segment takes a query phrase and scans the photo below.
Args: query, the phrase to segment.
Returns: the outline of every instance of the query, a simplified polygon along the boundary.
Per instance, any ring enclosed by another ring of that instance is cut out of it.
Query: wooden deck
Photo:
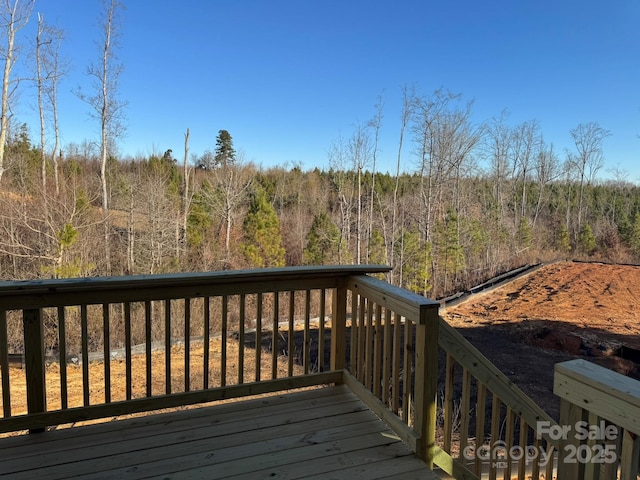
[[[49,480],[73,478],[160,478],[167,479],[260,478],[281,479],[308,478],[364,478],[440,479],[446,478],[430,471],[357,396],[345,386],[335,386],[148,416],[93,425],[54,430],[43,433],[0,439],[0,475],[17,480],[22,479],[45,478]]]

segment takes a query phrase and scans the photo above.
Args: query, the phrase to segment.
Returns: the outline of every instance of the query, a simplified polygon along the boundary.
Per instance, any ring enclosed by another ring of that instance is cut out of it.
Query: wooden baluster
[[[111,369],[110,346],[110,304],[102,304],[103,314],[103,355],[104,377],[104,381],[105,403],[111,403]]]
[[[81,331],[82,367],[83,389],[83,405],[87,407],[90,403],[90,391],[89,368],[88,326],[88,318],[87,305],[81,305]]]
[[[540,457],[532,459],[532,477],[538,479],[536,478],[540,478]],[[541,444],[540,438],[534,432],[534,436],[533,445],[534,451],[540,452]]]
[[[131,341],[132,343],[131,334],[131,306],[130,302],[125,302],[124,306],[125,340],[125,383],[126,381],[125,392],[126,400],[131,400],[132,396],[132,349]]]
[[[60,381],[61,407],[64,410],[68,408],[68,393],[67,370],[67,360],[66,337],[66,330],[65,307],[58,307],[58,333],[59,355]]]
[[[443,404],[444,417],[443,448],[447,453],[451,453],[454,415],[454,410],[453,396],[455,371],[454,367],[455,361],[451,355],[447,354],[446,356],[445,375],[445,386]]]
[[[191,330],[190,326],[191,316],[191,298],[185,298],[184,301],[184,392],[190,392],[190,338]]]
[[[506,425],[505,442],[507,450],[506,461],[506,465],[504,471],[504,479],[511,480],[512,462],[509,453],[514,444],[514,430],[515,416],[513,411],[511,407],[507,405],[506,418]]]
[[[152,362],[151,358],[152,354],[152,305],[151,301],[145,301],[145,356],[146,378],[146,397],[152,397]]]
[[[303,366],[305,375],[310,373],[310,355],[311,345],[310,322],[310,312],[311,294],[310,290],[305,290],[305,305],[304,328],[304,347]]]
[[[274,299],[273,314],[272,346],[272,373],[271,378],[275,379],[279,376],[277,375],[278,367],[279,339],[279,292],[273,292]]]
[[[39,309],[25,309],[23,312],[23,330],[24,338],[26,379],[27,399],[28,414],[46,412],[46,393],[45,374],[43,332],[42,311]],[[44,431],[44,428],[34,428],[29,430],[30,433],[39,433]]]
[[[357,378],[358,373],[358,347],[359,343],[358,340],[359,336],[358,327],[359,309],[358,311],[359,302],[358,295],[351,293],[351,314],[350,337],[350,348],[349,352],[350,366],[350,373]]]
[[[220,364],[221,386],[226,386],[227,382],[227,354],[228,332],[228,296],[224,295],[222,298],[222,307],[221,330],[221,360]]]
[[[381,392],[382,384],[381,373],[383,361],[382,354],[382,305],[376,305],[375,316],[374,349],[373,372],[373,393],[377,398],[381,398]]]
[[[171,353],[172,349],[171,338],[171,300],[166,298],[165,302],[165,391],[167,395],[171,394],[172,388],[171,361]]]
[[[373,361],[373,341],[374,327],[373,323],[374,305],[370,300],[367,300],[367,310],[365,324],[365,330],[366,334],[365,343],[364,379],[363,383],[367,389],[371,391],[372,389]]]
[[[325,371],[325,335],[326,307],[326,290],[322,289],[320,292],[320,309],[319,322],[318,345],[317,357],[318,359],[318,371],[321,372]]]
[[[210,357],[210,301],[211,301],[210,297],[204,297],[203,300],[203,368],[203,389],[209,389],[210,385],[209,373]]]
[[[401,315],[394,313],[393,351],[392,354],[393,358],[392,367],[392,410],[397,416],[400,408],[400,400],[401,396],[400,387],[400,381],[401,359],[403,348],[402,349],[401,320]]]
[[[624,429],[622,433],[622,440],[620,474],[620,480],[636,480],[640,467],[639,463],[640,457],[640,435],[633,433],[626,429]]]
[[[600,473],[601,463],[594,463],[590,461],[585,463],[584,469],[584,480],[600,480]],[[602,446],[602,442],[588,437],[586,444],[590,453],[594,454],[597,450],[598,446]],[[595,414],[591,412],[588,412],[588,426],[599,425],[601,419]]]
[[[470,428],[471,402],[471,373],[465,368],[463,368],[461,394],[461,404],[460,408],[461,412],[460,441],[460,457],[464,460],[463,455],[468,445]]]
[[[520,421],[519,444],[520,448],[525,452],[527,447],[528,429],[528,426],[522,417],[519,417]],[[526,466],[527,468],[526,460],[527,462],[526,455],[522,455],[518,462],[518,480],[526,480]]]
[[[601,470],[601,480],[618,480],[618,469],[622,451],[622,443],[623,437],[622,428],[614,425],[616,431],[615,436],[615,440],[609,440],[608,444],[612,446],[615,457],[609,461],[605,462]]]
[[[554,464],[555,450],[554,446],[547,442],[546,445],[546,453],[548,460],[548,462],[545,468],[545,479],[553,480],[554,476]]]
[[[494,393],[492,393],[491,421],[490,432],[490,444],[489,446],[491,450],[489,476],[489,480],[496,480],[497,476],[497,458],[493,458],[494,448],[500,439],[500,417],[501,403],[499,397]]]
[[[412,370],[413,360],[413,324],[411,320],[405,317],[404,342],[404,354],[403,379],[402,419],[406,424],[410,424],[411,396]]]
[[[390,396],[391,375],[392,355],[391,357],[392,349],[391,339],[392,337],[392,324],[391,320],[392,312],[386,307],[384,315],[383,338],[383,355],[382,378],[382,401],[388,409]]]
[[[291,377],[293,376],[293,370],[295,351],[295,346],[294,342],[295,338],[295,291],[289,291],[288,329],[288,342],[287,346],[288,354],[288,376]]]
[[[485,416],[487,391],[485,385],[478,382],[478,388],[476,408],[476,453],[483,446],[484,442]],[[474,471],[477,476],[480,476],[482,471],[482,462],[479,455],[476,454]]]
[[[358,320],[358,354],[357,377],[360,382],[364,384],[365,360],[365,348],[366,328],[365,324],[366,312],[366,301],[365,297],[359,295]]]
[[[238,384],[244,384],[244,370],[245,360],[244,356],[245,352],[245,332],[246,310],[246,295],[241,293],[239,300],[239,342],[238,375]]]
[[[8,350],[7,319],[5,310],[0,310],[0,346],[3,346],[0,350],[0,373],[2,377],[2,391],[3,413],[3,417],[7,418],[11,416],[11,403],[9,371]]]
[[[263,294],[258,292],[257,297],[257,307],[255,337],[255,381],[259,382],[261,378],[261,354],[262,332],[262,324],[263,302]]]
[[[569,434],[567,439],[562,438],[560,442],[560,455],[558,469],[558,478],[569,480],[583,480],[584,476],[584,472],[585,464],[579,462],[571,463],[565,462],[563,456],[573,448],[577,449],[581,443],[574,434]],[[562,398],[560,405],[560,425],[570,426],[573,430],[578,421],[584,420],[585,412],[582,408]]]

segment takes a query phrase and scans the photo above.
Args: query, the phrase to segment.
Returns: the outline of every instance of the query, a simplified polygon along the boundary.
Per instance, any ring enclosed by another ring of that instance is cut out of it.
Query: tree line
[[[596,122],[582,123],[570,131],[574,148],[560,153],[544,137],[541,125],[534,120],[512,125],[506,112],[482,123],[473,122],[473,103],[442,88],[426,95],[408,87],[403,88],[401,110],[392,114],[400,119],[394,172],[379,171],[379,139],[385,120],[384,101],[379,97],[370,121],[356,125],[348,137],[336,139],[329,148],[328,167],[304,170],[297,164],[260,169],[237,152],[230,132],[219,129],[214,150],[191,155],[189,128],[184,133],[184,150],[175,155],[173,149],[143,157],[119,156],[116,143],[123,131],[122,116],[127,103],[118,98],[118,78],[123,66],[117,63],[119,2],[105,0],[95,63],[87,67],[87,77],[94,79],[94,91],[77,91],[100,127],[99,141],[60,146],[56,94],[67,65],[58,53],[65,35],[38,16],[34,80],[38,94],[39,125],[20,124],[9,112],[20,78],[11,77],[16,59],[16,34],[27,24],[36,0],[14,0],[3,5],[0,26],[6,37],[0,132],[0,279],[121,275],[320,264],[371,263],[389,265],[388,281],[428,296],[441,297],[521,264],[559,258],[594,258],[617,262],[637,262],[640,255],[640,198],[637,185],[627,182],[625,172],[613,169],[614,181],[598,181],[598,175],[605,166],[603,145],[610,133]],[[30,130],[40,131],[35,143]]]
[[[1,191],[3,208],[0,214],[0,268],[2,279],[148,274],[171,272],[330,264],[372,263],[392,266],[388,281],[426,295],[440,297],[522,264],[558,258],[591,258],[619,262],[637,262],[640,255],[640,188],[623,180],[598,182],[570,155],[561,164],[550,146],[543,142],[534,123],[511,128],[499,122],[481,129],[451,124],[460,119],[450,112],[430,124],[437,137],[415,130],[409,137],[417,161],[414,172],[374,172],[370,144],[372,127],[357,129],[349,140],[336,142],[331,152],[331,168],[307,170],[294,166],[259,168],[235,154],[230,133],[221,130],[211,163],[177,161],[172,150],[142,158],[117,159],[111,156],[106,166],[108,201],[109,248],[105,248],[99,155],[70,146],[59,164],[59,188],[40,182],[40,151],[32,145],[26,125],[7,141],[7,157],[12,159]],[[481,153],[487,156],[484,168],[477,162]]]

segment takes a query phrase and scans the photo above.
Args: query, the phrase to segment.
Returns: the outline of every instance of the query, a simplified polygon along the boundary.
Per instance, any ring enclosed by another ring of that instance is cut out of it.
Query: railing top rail
[[[347,283],[348,288],[369,297],[376,302],[417,323],[424,324],[429,313],[437,314],[440,304],[434,301],[417,294],[389,284],[381,280],[371,277],[359,276],[361,277],[350,276]]]
[[[555,364],[554,394],[624,428],[636,433],[640,433],[640,382],[634,379],[582,359],[578,359]]]
[[[118,277],[98,277],[16,281],[0,282],[0,308],[7,310],[12,309],[49,307],[85,303],[103,303],[123,301],[138,301],[169,298],[183,298],[187,296],[198,296],[273,291],[306,288],[314,288],[314,283],[318,284],[317,288],[329,288],[336,285],[339,277],[388,272],[390,268],[383,265],[336,265],[334,266],[310,266],[228,271],[178,273],[170,274],[126,276]]]

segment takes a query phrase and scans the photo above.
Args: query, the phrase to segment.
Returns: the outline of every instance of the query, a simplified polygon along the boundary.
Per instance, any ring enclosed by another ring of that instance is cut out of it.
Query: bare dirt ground
[[[27,413],[26,382],[25,371],[19,368],[10,368],[11,396],[11,407],[13,416]],[[78,407],[83,405],[83,387],[82,366],[69,364],[67,368],[68,407]],[[61,408],[60,385],[60,365],[56,363],[47,366],[45,374],[47,389],[47,408],[52,411]],[[101,361],[89,364],[90,404],[99,404],[105,401],[104,365]],[[141,398],[146,396],[146,363],[144,355],[133,355],[132,360],[132,398]],[[204,347],[201,343],[192,346],[190,353],[190,389],[195,390],[203,388],[203,369]],[[111,361],[111,401],[126,400],[125,380],[126,372],[125,361]],[[172,392],[185,391],[184,363],[185,355],[183,347],[173,347],[171,352]],[[152,371],[151,387],[153,395],[161,395],[165,393],[165,352],[156,352],[151,355]],[[235,340],[231,339],[227,341],[227,365],[224,384],[229,385],[238,384],[238,369],[239,343]],[[220,369],[221,340],[211,340],[210,349],[209,387],[216,387],[222,385],[222,373]],[[244,382],[255,381],[257,369],[255,349],[252,345],[243,349],[244,365]],[[273,376],[272,353],[263,349],[260,358],[260,378],[269,379]],[[288,376],[288,357],[279,354],[275,368],[277,379]],[[299,375],[305,372],[299,364],[293,363],[293,375]],[[122,416],[118,418],[130,418],[148,414],[142,413]],[[8,434],[0,434],[0,438],[20,434],[25,432],[13,432]],[[102,422],[110,419],[80,422],[86,424]],[[219,403],[236,400],[231,399],[216,401]],[[63,425],[55,428],[66,428],[71,425]],[[194,408],[187,406],[178,409]]]
[[[640,267],[633,266],[586,263],[560,262],[542,267],[501,287],[472,297],[461,304],[441,310],[441,314],[514,382],[554,417],[558,418],[559,402],[553,394],[553,367],[555,363],[581,357],[634,378],[640,378],[640,345]]]

